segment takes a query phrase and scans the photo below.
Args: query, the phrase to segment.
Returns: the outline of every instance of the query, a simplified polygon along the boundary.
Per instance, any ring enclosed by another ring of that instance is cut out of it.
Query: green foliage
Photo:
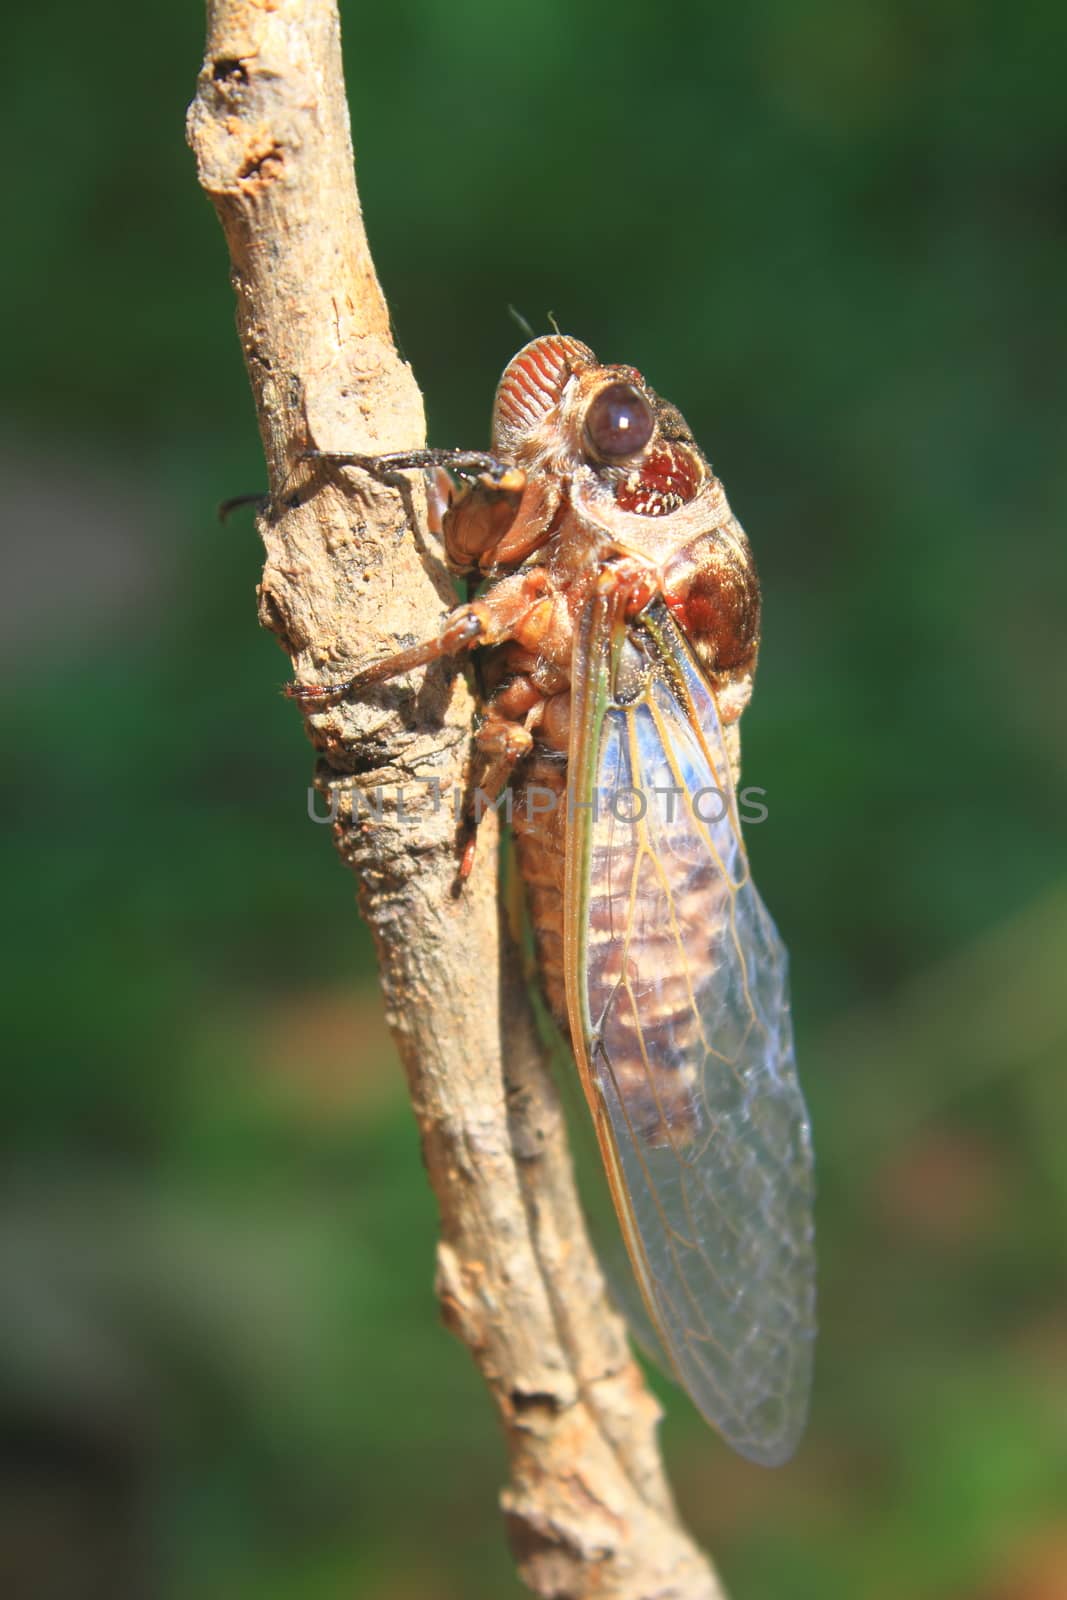
[[[795,1464],[770,1475],[728,1456],[666,1385],[666,1440],[684,1510],[740,1598],[1038,1596],[1066,1476],[1062,1350],[1067,919],[1062,624],[1067,477],[1063,474],[1065,11],[1048,0],[986,6],[764,1],[748,6],[547,3],[515,13],[479,0],[414,0],[398,9],[346,7],[349,80],[365,213],[400,340],[426,390],[434,442],[481,444],[496,375],[518,341],[509,302],[541,329],[549,312],[608,359],[632,361],[688,415],[752,536],[766,588],[765,644],[756,700],[746,719],[746,781],[766,787],[770,819],[749,837],[758,877],[793,950],[801,1056],[821,1156],[822,1340],[812,1430]],[[7,1010],[0,1364],[12,1512],[0,1518],[0,1586],[5,1594],[279,1600],[487,1600],[516,1592],[493,1501],[503,1468],[489,1407],[465,1355],[436,1328],[431,1288],[434,1215],[372,989],[372,953],[325,835],[304,817],[311,756],[278,689],[287,664],[255,623],[256,540],[248,520],[215,525],[216,501],[263,481],[253,416],[233,331],[224,249],[181,137],[202,43],[197,9],[116,3],[104,14],[60,1],[8,24],[6,211],[16,224],[0,264],[9,372],[3,452],[11,537],[5,565]]]

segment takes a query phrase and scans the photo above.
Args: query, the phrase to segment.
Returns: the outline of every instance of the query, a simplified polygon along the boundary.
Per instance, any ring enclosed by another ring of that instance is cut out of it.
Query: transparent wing
[[[685,640],[661,606],[628,627],[601,596],[587,613],[576,674],[566,903],[568,1006],[575,1052],[628,1250],[653,1323],[676,1374],[702,1413],[741,1454],[775,1465],[792,1454],[806,1419],[814,1338],[813,1176],[809,1124],[796,1076],[784,946],[751,880],[716,701]]]

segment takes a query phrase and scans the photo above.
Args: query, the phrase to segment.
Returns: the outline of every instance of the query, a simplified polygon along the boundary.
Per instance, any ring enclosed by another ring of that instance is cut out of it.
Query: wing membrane
[[[610,595],[600,595],[587,610],[575,662],[566,907],[568,1007],[575,1052],[628,1250],[647,1306],[670,1362],[700,1410],[744,1456],[772,1465],[791,1455],[806,1419],[814,1334],[813,1180],[809,1126],[795,1068],[784,946],[751,880],[716,699],[681,633],[660,605],[627,626]]]

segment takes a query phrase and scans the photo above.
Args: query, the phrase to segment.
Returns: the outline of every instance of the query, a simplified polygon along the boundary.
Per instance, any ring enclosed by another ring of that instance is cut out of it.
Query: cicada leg
[[[369,665],[342,682],[322,685],[289,684],[285,692],[309,710],[313,704],[353,695],[435,660],[480,646],[498,646],[517,639],[530,643],[546,636],[558,607],[548,570],[534,566],[499,580],[485,597],[455,608],[438,636]],[[476,749],[487,764],[480,784],[474,789],[464,822],[459,884],[470,874],[473,864],[477,825],[486,808],[497,802],[516,764],[533,748],[532,728],[538,724],[545,703],[542,691],[523,675],[513,675],[508,683],[499,685],[489,699],[484,719],[475,734]]]
[[[288,684],[285,691],[288,696],[302,702],[326,700],[356,695],[366,689],[446,656],[455,655],[479,645],[498,645],[514,637],[545,602],[549,579],[543,569],[534,568],[501,580],[486,597],[458,607],[451,612],[443,629],[434,638],[393,654],[362,669],[344,681],[317,685]]]
[[[525,471],[486,452],[424,448],[411,451],[374,455],[313,449],[304,452],[302,459],[340,467],[355,466],[382,482],[403,488],[405,471],[422,471],[428,476],[428,520],[430,531],[443,539],[450,569],[459,575],[477,572],[493,562],[493,555],[517,521],[525,529],[535,512]],[[526,538],[527,550],[509,565],[516,566],[541,539]]]
[[[470,875],[474,862],[478,829],[481,819],[489,809],[494,808],[508,784],[516,765],[532,750],[534,741],[531,729],[543,704],[542,699],[525,721],[519,722],[503,715],[491,706],[483,722],[475,733],[475,743],[485,762],[484,772],[474,790],[464,816],[462,852],[458,878],[461,883]]]
[[[380,479],[387,479],[394,474],[412,470],[429,470],[441,468],[461,476],[476,476],[484,474],[498,484],[506,482],[510,475],[519,470],[504,463],[490,453],[455,449],[422,448],[409,451],[373,455],[351,452],[338,452],[310,449],[302,453],[302,459],[338,466],[355,466]]]
[[[481,642],[486,626],[485,620],[479,613],[486,608],[474,603],[452,613],[448,623],[438,636],[408,649],[400,651],[366,667],[342,682],[322,685],[303,685],[292,682],[284,687],[286,695],[301,702],[318,701],[350,696],[447,655],[452,655]]]
[[[466,833],[460,879],[468,875],[473,862],[476,834],[481,817],[490,806],[495,806],[518,765],[534,748],[536,732],[538,740],[547,740],[551,748],[566,750],[565,704],[570,697],[536,680],[531,670],[537,661],[517,645],[512,645],[497,658],[497,667],[503,675],[488,699],[485,717],[474,738],[486,765],[465,820]]]

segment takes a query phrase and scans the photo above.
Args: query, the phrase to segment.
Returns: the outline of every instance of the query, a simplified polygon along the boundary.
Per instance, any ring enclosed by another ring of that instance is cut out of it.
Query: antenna
[[[527,318],[515,307],[509,303],[507,309],[509,314],[529,340],[533,340],[536,336],[532,327]]]

